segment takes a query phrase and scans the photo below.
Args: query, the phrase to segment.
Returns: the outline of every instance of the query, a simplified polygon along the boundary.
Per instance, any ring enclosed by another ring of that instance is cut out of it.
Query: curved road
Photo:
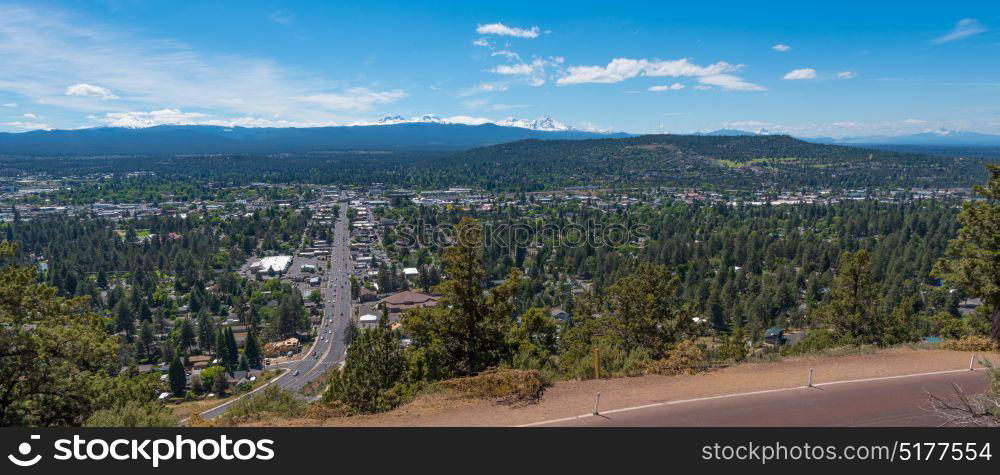
[[[350,235],[346,209],[342,209],[335,224],[330,258],[331,267],[327,272],[324,313],[323,319],[318,329],[317,338],[300,359],[274,365],[269,368],[286,370],[267,384],[258,388],[255,392],[267,386],[274,385],[296,392],[320,376],[330,368],[340,364],[346,355],[346,347],[342,337],[351,317],[350,285],[349,280],[351,262],[349,245]],[[202,418],[209,419],[222,415],[230,404],[240,398],[236,398],[199,414]]]

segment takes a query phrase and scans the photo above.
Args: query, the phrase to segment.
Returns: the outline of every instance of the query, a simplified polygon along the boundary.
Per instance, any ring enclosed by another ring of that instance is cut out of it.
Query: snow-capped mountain
[[[372,123],[362,122],[354,125],[383,125],[407,123],[427,123],[450,124],[478,125],[486,123],[492,123],[499,126],[520,128],[538,131],[570,131],[575,129],[560,122],[547,115],[533,120],[521,119],[510,117],[498,121],[482,118],[459,116],[448,118],[442,118],[432,114],[426,114],[421,116],[408,118],[398,115],[386,116]]]
[[[494,123],[497,125],[524,128],[532,130],[545,131],[567,131],[573,129],[547,115],[533,120],[518,119],[513,117],[510,117]]]
[[[440,118],[432,114],[426,114],[418,117],[406,118],[400,115],[386,116],[376,121],[375,124],[380,125],[407,123],[452,123],[448,121]]]

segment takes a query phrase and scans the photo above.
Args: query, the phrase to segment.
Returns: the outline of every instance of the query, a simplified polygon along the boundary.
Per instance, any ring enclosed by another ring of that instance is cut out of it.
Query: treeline
[[[613,211],[598,210],[573,200],[527,206],[499,206],[488,212],[472,212],[460,209],[405,206],[386,210],[386,214],[401,223],[385,233],[388,248],[394,257],[427,273],[437,270],[443,248],[437,240],[425,239],[415,248],[403,242],[404,226],[422,223],[429,227],[458,222],[465,215],[480,219],[490,239],[485,240],[482,258],[489,280],[501,280],[514,268],[526,273],[517,291],[519,311],[531,307],[561,307],[574,315],[575,298],[585,287],[599,294],[642,262],[665,265],[677,275],[680,295],[717,329],[724,331],[739,327],[758,339],[767,327],[801,325],[810,311],[827,296],[842,253],[866,249],[874,263],[875,274],[888,301],[898,302],[917,297],[920,312],[958,315],[957,304],[965,294],[951,291],[932,275],[933,264],[942,256],[957,227],[955,202],[884,203],[870,200],[823,205],[740,206],[689,204],[668,201],[660,205],[641,205]],[[591,235],[589,245],[573,246],[545,233],[544,229],[569,230],[575,226],[596,235],[614,226],[641,231],[646,237],[621,244],[601,241],[602,236]],[[514,233],[490,234],[497,229],[515,229],[519,226],[538,232],[529,243],[514,243]],[[922,329],[930,335],[940,330],[936,325]]]

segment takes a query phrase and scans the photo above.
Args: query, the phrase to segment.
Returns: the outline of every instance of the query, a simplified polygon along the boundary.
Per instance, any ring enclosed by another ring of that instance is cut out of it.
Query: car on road
[[[299,371],[300,370],[295,370],[292,374],[293,377],[298,376],[300,374]]]

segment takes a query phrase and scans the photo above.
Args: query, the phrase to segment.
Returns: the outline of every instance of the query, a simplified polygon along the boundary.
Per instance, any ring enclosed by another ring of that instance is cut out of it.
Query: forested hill
[[[473,184],[489,189],[498,188],[530,190],[577,185],[639,186],[646,184],[688,186],[710,185],[737,188],[755,186],[916,187],[930,186],[939,187],[969,186],[983,181],[986,175],[985,163],[997,163],[997,158],[975,158],[945,157],[843,146],[810,143],[787,136],[728,136],[647,135],[630,138],[569,141],[547,141],[527,140],[474,149],[459,154],[442,163],[436,171],[442,174],[465,177]]]
[[[986,163],[1000,163],[996,155],[984,154],[942,156],[811,143],[784,136],[724,136],[650,135],[633,137],[574,140],[522,140],[462,151],[422,150],[371,152],[360,150],[337,152],[283,152],[277,160],[273,154],[225,154],[170,156],[40,157],[0,157],[0,175],[13,176],[21,173],[76,174],[120,174],[149,171],[164,180],[163,186],[175,186],[177,179],[229,180],[234,183],[271,182],[293,183],[300,182],[363,185],[379,182],[397,188],[436,189],[452,186],[465,186],[497,191],[535,191],[575,186],[634,188],[649,186],[670,186],[749,190],[826,187],[841,188],[939,188],[968,187],[986,180]]]

